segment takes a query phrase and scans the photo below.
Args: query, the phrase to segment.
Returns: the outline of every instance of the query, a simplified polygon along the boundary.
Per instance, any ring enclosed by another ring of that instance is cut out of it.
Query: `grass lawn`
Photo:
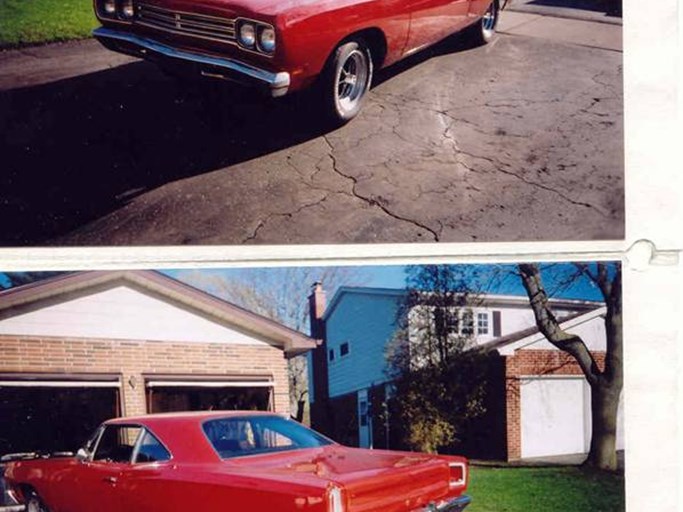
[[[0,48],[13,47],[29,44],[43,43],[88,37],[92,29],[98,25],[93,12],[91,0],[0,0]]]
[[[603,512],[623,512],[625,508],[624,474],[609,474],[598,472],[592,472],[573,467],[531,468],[505,468],[471,467],[471,482],[467,493],[474,499],[465,512],[571,512],[580,511]]]

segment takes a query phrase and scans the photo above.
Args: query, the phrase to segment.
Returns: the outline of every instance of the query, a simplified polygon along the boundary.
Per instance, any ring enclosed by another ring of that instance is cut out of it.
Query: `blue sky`
[[[556,263],[543,266],[543,278],[549,293],[555,297],[589,300],[603,300],[599,291],[588,279],[577,279],[572,285],[559,288],[556,283],[573,271],[575,267],[568,263]],[[484,265],[480,264],[468,266],[482,276],[496,275],[496,279],[486,279],[486,291],[490,293],[517,295],[526,295],[518,277],[513,274],[514,265]],[[395,288],[397,289],[405,287],[405,265],[362,265],[364,266],[349,267],[358,270],[362,278],[362,285],[370,287]],[[269,268],[255,267],[253,268],[214,269],[172,270],[162,270],[170,276],[182,280],[190,272],[198,272],[209,275],[218,275],[228,279],[239,279],[254,271],[267,272],[275,277],[283,272],[283,268],[273,267]],[[0,283],[8,283],[5,273],[0,273]],[[328,289],[329,297],[334,293],[335,289]],[[314,271],[324,267],[313,267]]]
[[[587,279],[579,279],[569,286],[563,286],[559,287],[558,282],[575,270],[574,265],[567,263],[557,263],[544,266],[543,278],[549,292],[553,297],[561,298],[591,300],[603,300],[600,291]],[[485,288],[490,293],[514,295],[526,295],[525,291],[519,278],[513,274],[515,265],[481,265],[468,265],[479,274],[486,283]],[[405,265],[364,265],[353,267],[362,273],[363,286],[400,289],[405,287]],[[204,273],[220,275],[228,279],[239,279],[256,270],[261,272],[266,271],[275,275],[284,271],[277,267],[266,269],[262,268],[212,269],[203,269]],[[167,274],[183,281],[183,275],[188,270],[163,270]],[[328,297],[332,296],[335,290],[328,289]],[[495,278],[489,279],[495,273]]]

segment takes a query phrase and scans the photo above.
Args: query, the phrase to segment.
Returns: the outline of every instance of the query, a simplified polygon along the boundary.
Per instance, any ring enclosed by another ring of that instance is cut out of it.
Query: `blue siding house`
[[[534,316],[525,296],[485,295],[453,324],[460,334],[471,334],[476,345],[485,348],[489,355],[487,413],[471,430],[462,444],[464,454],[476,458],[515,459],[535,456],[580,453],[588,446],[585,433],[590,422],[590,405],[585,399],[585,382],[575,362],[548,343],[536,328]],[[322,340],[321,345],[309,354],[309,392],[312,426],[337,441],[352,446],[383,448],[402,448],[392,436],[398,426],[393,424],[387,399],[392,389],[387,370],[387,345],[394,337],[398,327],[398,315],[406,290],[362,287],[340,287],[328,304],[322,285],[318,283],[309,297],[311,337]],[[550,299],[555,313],[561,319],[563,328],[578,333],[599,360],[605,350],[604,304],[580,300]]]

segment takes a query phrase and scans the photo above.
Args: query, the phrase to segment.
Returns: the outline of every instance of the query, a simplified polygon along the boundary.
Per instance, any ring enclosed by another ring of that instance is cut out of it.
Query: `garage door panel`
[[[572,378],[532,378],[521,381],[521,442],[522,458],[580,453],[584,453],[587,447],[586,438],[587,419],[586,384],[584,379]]]

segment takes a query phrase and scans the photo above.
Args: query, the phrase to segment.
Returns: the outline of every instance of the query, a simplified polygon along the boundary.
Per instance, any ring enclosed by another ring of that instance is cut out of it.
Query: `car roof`
[[[207,420],[222,418],[253,416],[283,416],[277,413],[261,411],[246,411],[220,410],[218,411],[179,412],[122,417],[108,420],[104,425],[139,425],[147,428],[169,448],[175,460],[191,462],[213,462],[220,461],[220,457],[211,446],[203,432],[202,423]]]
[[[201,423],[206,420],[218,418],[248,416],[260,415],[265,416],[282,416],[281,414],[265,411],[249,411],[243,410],[239,411],[233,410],[215,410],[211,411],[188,411],[148,414],[135,416],[128,416],[110,419],[105,422],[107,424],[129,424],[133,423],[151,426],[155,425],[178,422],[187,423],[185,422]]]

